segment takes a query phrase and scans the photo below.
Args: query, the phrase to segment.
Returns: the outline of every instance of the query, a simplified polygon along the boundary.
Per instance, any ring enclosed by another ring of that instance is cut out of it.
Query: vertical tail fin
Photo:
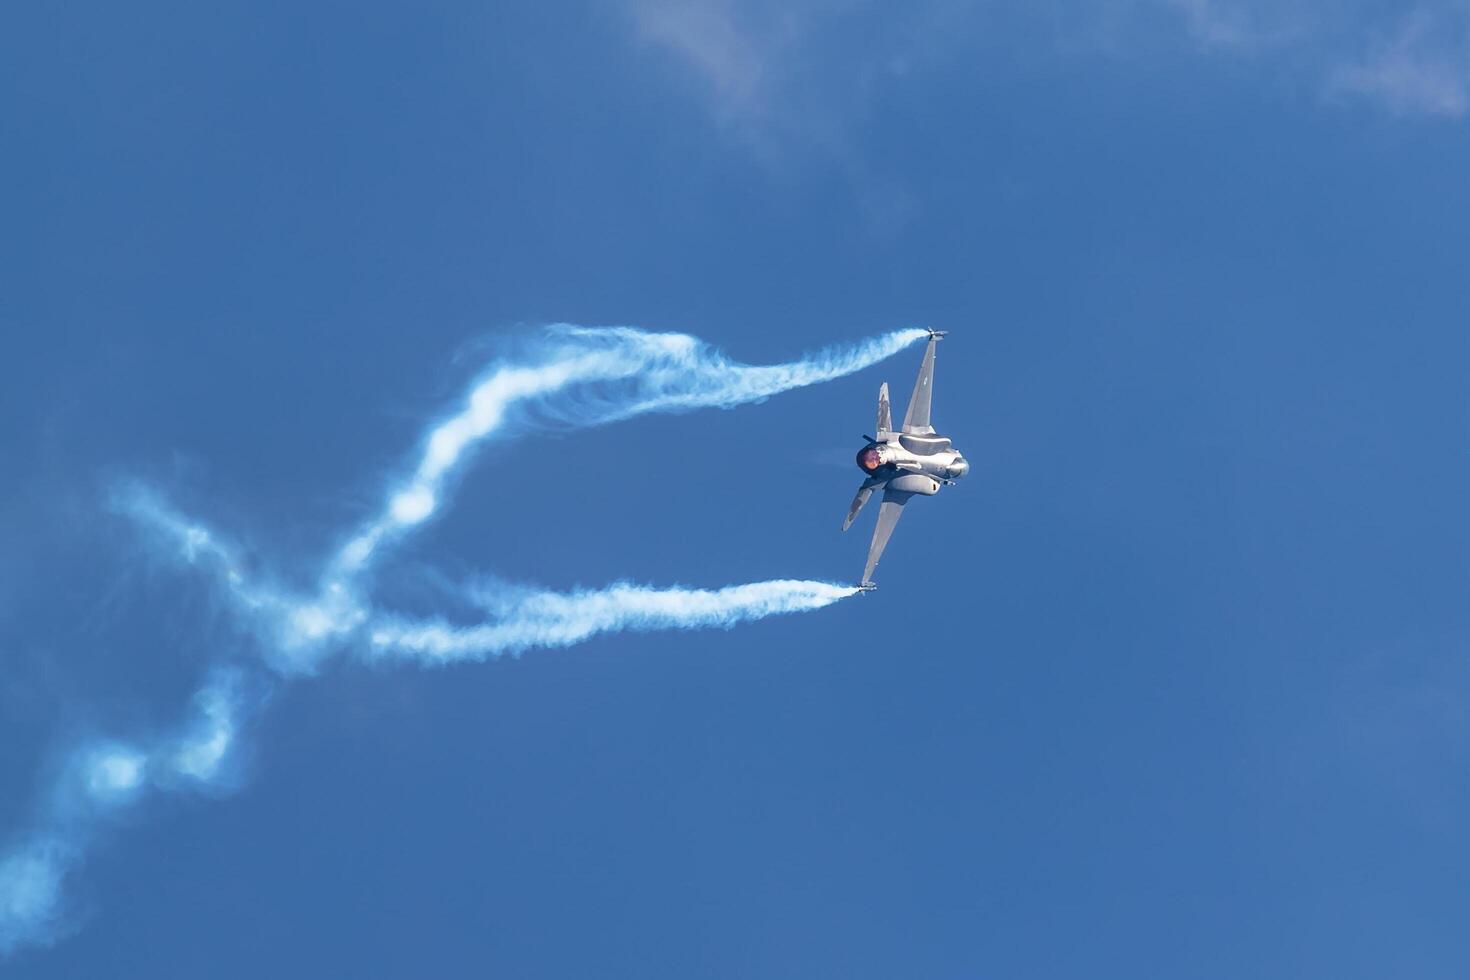
[[[935,331],[931,333],[909,403],[903,425],[903,432],[910,434],[931,434],[935,431],[931,423],[932,386],[936,346],[943,333]]]
[[[876,440],[880,442],[888,441],[892,436],[892,420],[888,385],[885,381],[880,387],[877,412],[877,430],[875,434]]]

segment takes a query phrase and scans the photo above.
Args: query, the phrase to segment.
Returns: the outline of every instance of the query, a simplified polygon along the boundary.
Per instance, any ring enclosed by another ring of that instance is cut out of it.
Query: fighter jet
[[[876,435],[864,437],[868,442],[856,455],[857,464],[867,475],[854,498],[842,526],[845,532],[876,489],[884,492],[860,587],[865,591],[876,587],[871,577],[907,502],[916,494],[934,496],[945,485],[952,485],[967,474],[970,464],[951,445],[951,440],[937,434],[931,423],[932,383],[937,342],[947,334],[932,329],[901,430],[892,430],[888,385],[884,383],[879,390]]]

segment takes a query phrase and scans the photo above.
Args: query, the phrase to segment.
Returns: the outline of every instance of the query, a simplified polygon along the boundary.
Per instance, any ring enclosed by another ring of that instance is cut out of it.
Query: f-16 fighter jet
[[[901,430],[892,430],[888,384],[880,386],[877,415],[877,432],[857,454],[856,463],[867,475],[851,505],[842,526],[845,532],[874,492],[881,489],[883,496],[860,587],[865,590],[876,588],[871,577],[907,502],[916,494],[931,496],[965,476],[970,464],[951,445],[950,439],[938,435],[931,423],[932,386],[936,345],[946,332],[931,330],[921,366]]]

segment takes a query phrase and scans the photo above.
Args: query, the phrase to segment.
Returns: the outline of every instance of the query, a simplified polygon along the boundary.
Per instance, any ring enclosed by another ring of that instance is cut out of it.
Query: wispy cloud
[[[1422,7],[1410,12],[1389,35],[1375,39],[1361,62],[1339,66],[1331,76],[1331,83],[1340,92],[1356,94],[1376,101],[1397,113],[1463,118],[1470,103],[1470,41],[1470,15],[1463,6],[1456,5],[1441,9]]]
[[[1165,5],[1174,9],[1182,18],[1187,33],[1191,38],[1207,47],[1242,50],[1254,50],[1283,39],[1285,32],[1279,22],[1289,4],[1279,4],[1269,13],[1279,21],[1273,24],[1264,21],[1259,10],[1253,4],[1216,0],[1164,0]]]
[[[794,6],[776,17],[760,19],[749,4],[743,9],[728,0],[685,2],[678,0],[634,0],[629,9],[640,38],[668,50],[693,70],[706,87],[715,109],[729,121],[743,122],[766,115],[770,109],[769,101],[800,34],[801,15]]]
[[[905,75],[932,40],[919,26],[951,2],[928,0],[914,4],[884,4],[866,0],[621,0],[638,49],[673,67],[672,82],[706,112],[719,136],[768,173],[789,175],[816,161],[828,175],[849,188],[856,210],[873,232],[883,234],[909,221],[916,208],[916,197],[903,183],[882,172],[861,146],[864,124],[885,87]]]
[[[1274,63],[1278,71],[1304,73],[1332,103],[1348,97],[1376,105],[1396,115],[1460,118],[1470,106],[1470,5],[1461,0],[1431,0],[1397,7],[1361,2],[1328,3],[1317,0],[1163,0],[1180,15],[1188,35],[1210,52]]]
[[[777,149],[819,150],[829,159],[837,146],[848,168],[862,169],[845,131],[865,117],[869,103],[911,66],[931,60],[962,58],[984,49],[998,30],[1030,22],[1023,41],[1044,48],[1049,35],[1054,47],[1034,54],[1065,59],[1092,45],[1125,57],[1133,47],[1157,44],[1161,13],[1166,43],[1190,45],[1204,57],[1249,59],[1283,78],[1318,89],[1329,104],[1351,96],[1400,115],[1460,118],[1470,104],[1470,5],[1463,0],[1429,0],[1407,7],[1352,0],[1096,0],[1079,4],[924,0],[902,5],[796,0],[782,5],[737,4],[729,0],[624,0],[639,40],[669,52],[696,80],[713,115],[724,128],[768,157]]]
[[[1402,116],[1461,118],[1470,102],[1470,5],[1463,0],[1429,0],[1411,5],[1397,6],[1350,0],[1338,3],[1308,0],[1160,0],[1180,17],[1187,36],[1212,56],[1249,59],[1283,77],[1296,76],[1321,93],[1328,104],[1355,99]]]

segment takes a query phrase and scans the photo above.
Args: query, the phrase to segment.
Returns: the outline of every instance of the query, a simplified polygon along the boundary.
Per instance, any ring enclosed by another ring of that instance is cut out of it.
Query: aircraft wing
[[[903,506],[914,493],[887,489],[884,494],[874,532],[862,581],[864,585],[870,584],[872,574],[902,513]]]
[[[931,409],[932,387],[936,347],[939,337],[937,333],[929,339],[904,420],[902,431],[907,434],[931,434],[935,431],[931,423]]]

